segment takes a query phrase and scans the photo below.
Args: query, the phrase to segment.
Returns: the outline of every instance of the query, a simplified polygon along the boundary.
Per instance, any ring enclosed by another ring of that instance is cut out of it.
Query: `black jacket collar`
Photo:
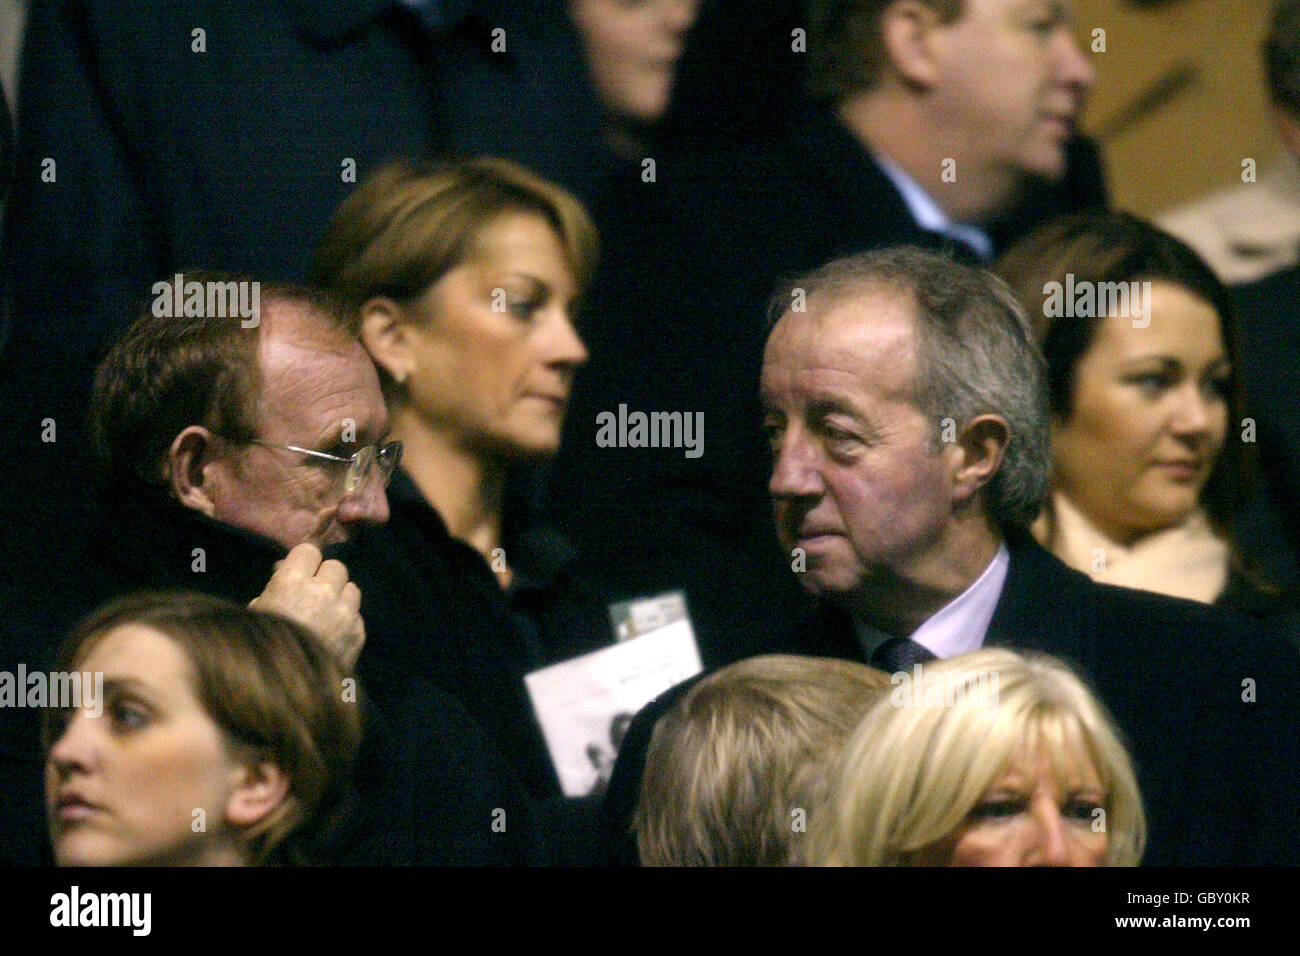
[[[1085,575],[1072,570],[1044,549],[1026,533],[1013,533],[1005,540],[1010,554],[1010,567],[983,645],[1047,652],[1083,664],[1088,651],[1086,636],[1091,618],[1086,593],[1093,585]],[[849,613],[822,601],[810,617],[799,626],[791,646],[785,649],[799,653],[855,659],[862,656]]]
[[[866,225],[877,221],[896,243],[923,244],[928,234],[916,224],[901,194],[876,162],[868,149],[837,116],[826,110],[814,109],[804,118],[793,135],[791,147],[794,154],[809,170],[815,170],[827,193],[844,218]],[[904,231],[906,226],[911,226],[911,235]]]
[[[963,243],[923,228],[916,222],[902,194],[876,161],[869,149],[837,115],[827,109],[812,109],[801,121],[792,135],[788,149],[797,166],[814,172],[820,188],[831,201],[826,205],[835,210],[847,245],[838,254],[847,254],[871,247],[908,244],[945,251],[961,261],[974,265],[981,264],[978,255]]]
[[[149,489],[115,497],[99,506],[103,521],[90,553],[102,576],[103,598],[138,589],[180,589],[195,590],[245,603],[262,592],[276,563],[287,551],[275,542],[245,530],[213,520],[178,503],[158,491]]]
[[[578,556],[574,547],[552,524],[524,507],[508,507],[503,532],[503,548],[516,576],[512,590],[525,589],[548,590],[554,586],[556,578],[577,564]],[[398,468],[387,491],[394,523],[408,522],[421,528],[440,551],[461,553],[471,565],[482,563],[482,556],[469,545],[452,537],[439,513],[425,498],[415,483],[405,471]]]
[[[1043,548],[1026,532],[1009,534],[1006,542],[1012,558],[1007,577],[984,642],[985,646],[999,646],[1048,652],[1075,662],[1082,662],[1086,649],[1085,637],[1090,621],[1086,592],[1094,586],[1087,576],[1071,569]]]

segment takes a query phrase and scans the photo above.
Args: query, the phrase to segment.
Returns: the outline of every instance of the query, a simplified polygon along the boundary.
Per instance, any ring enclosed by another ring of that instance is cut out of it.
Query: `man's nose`
[[[823,492],[823,486],[818,469],[818,456],[814,445],[798,428],[789,428],[774,451],[773,469],[769,484],[769,494],[774,500],[815,497]]]
[[[338,517],[343,523],[383,524],[388,521],[390,513],[386,495],[386,483],[377,464],[372,466],[360,484],[353,492],[345,495],[339,507]]]
[[[1085,94],[1094,87],[1097,79],[1095,69],[1089,56],[1080,48],[1070,31],[1063,31],[1060,65],[1060,76],[1063,83],[1076,87]]]

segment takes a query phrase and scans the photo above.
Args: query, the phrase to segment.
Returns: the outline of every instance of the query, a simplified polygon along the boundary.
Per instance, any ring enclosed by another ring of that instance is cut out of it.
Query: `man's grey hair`
[[[797,302],[840,301],[884,288],[915,302],[916,338],[915,405],[933,425],[932,439],[936,450],[942,445],[945,419],[951,419],[958,433],[976,416],[994,413],[1007,421],[1011,434],[1000,469],[983,491],[987,512],[1004,528],[1026,528],[1038,515],[1046,491],[1050,467],[1050,420],[1045,383],[1045,364],[1021,304],[1002,280],[983,269],[966,266],[947,256],[913,247],[897,247],[862,253],[832,261],[783,285],[770,302],[769,315],[774,323],[789,312]]]

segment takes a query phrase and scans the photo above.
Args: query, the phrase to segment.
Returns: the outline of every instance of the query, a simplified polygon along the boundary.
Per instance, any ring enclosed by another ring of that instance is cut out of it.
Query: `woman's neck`
[[[1062,523],[1068,518],[1072,527],[1084,527],[1093,535],[1100,536],[1110,543],[1130,550],[1136,547],[1143,541],[1170,529],[1169,527],[1144,528],[1131,526],[1110,521],[1089,511],[1073,497],[1058,488],[1053,490],[1033,529],[1040,542],[1050,549],[1063,532]]]
[[[410,408],[393,409],[393,435],[403,442],[402,465],[426,499],[440,515],[452,536],[470,545],[491,561],[493,550],[500,547],[501,541],[506,470],[504,464],[488,460],[471,452],[447,434],[433,430]]]
[[[1228,543],[1217,534],[1202,510],[1194,510],[1181,524],[1118,541],[1111,531],[1098,526],[1073,500],[1058,491],[1034,529],[1039,541],[1071,567],[1090,575],[1094,580],[1209,603],[1215,601],[1226,586],[1231,555]]]

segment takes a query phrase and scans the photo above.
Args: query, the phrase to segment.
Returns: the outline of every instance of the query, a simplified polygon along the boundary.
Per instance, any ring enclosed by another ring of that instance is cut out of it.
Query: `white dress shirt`
[[[1006,544],[1002,543],[988,566],[968,588],[928,619],[909,637],[941,659],[975,651],[982,646],[1007,577],[1010,559]],[[855,618],[855,630],[867,661],[881,644],[898,636],[883,632]]]
[[[982,259],[987,261],[992,259],[994,251],[992,239],[987,232],[973,225],[954,222],[919,184],[898,165],[879,153],[873,153],[873,158],[898,189],[914,220],[924,229],[944,235],[969,247]]]

